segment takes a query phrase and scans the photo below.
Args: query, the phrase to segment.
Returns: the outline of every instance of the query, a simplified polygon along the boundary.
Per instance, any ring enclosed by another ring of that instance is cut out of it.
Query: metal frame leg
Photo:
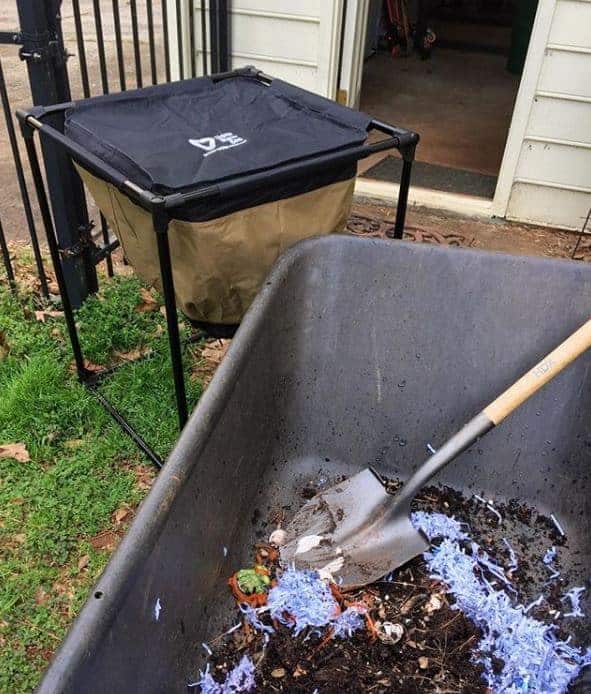
[[[394,232],[392,238],[398,239],[402,239],[403,237],[409,190],[411,177],[412,165],[414,154],[413,152],[413,158],[408,159],[404,158],[399,190],[395,223]]]
[[[43,223],[57,283],[59,288],[66,324],[75,362],[78,377],[81,383],[96,396],[99,401],[119,425],[124,432],[129,435],[144,454],[160,469],[163,464],[162,459],[145,441],[110,402],[98,391],[97,382],[101,374],[90,372],[85,366],[74,315],[67,288],[61,263],[60,253],[54,229],[47,196],[45,189],[33,138],[33,132],[25,125],[23,131],[26,148]]]
[[[46,235],[55,274],[61,297],[65,320],[74,356],[78,377],[82,382],[89,375],[85,366],[74,317],[72,306],[70,301],[62,267],[60,255],[43,180],[33,139],[32,132],[27,133],[24,129],[25,143],[43,224]]]
[[[1,220],[0,221],[0,251],[2,254],[4,265],[10,288],[13,293],[16,293],[16,286],[15,277],[10,257],[10,255],[3,228]]]
[[[159,257],[161,278],[166,311],[166,316],[175,393],[179,423],[181,431],[188,419],[188,413],[180,338],[177,316],[173,277],[171,264],[170,249],[168,237],[168,218],[164,219],[155,210],[154,217],[154,226],[156,230],[158,253]]]

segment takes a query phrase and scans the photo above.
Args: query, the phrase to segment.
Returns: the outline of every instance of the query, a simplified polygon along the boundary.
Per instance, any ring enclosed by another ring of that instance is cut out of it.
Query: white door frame
[[[510,124],[494,196],[492,200],[419,188],[411,186],[408,204],[422,205],[483,218],[505,217],[521,150],[545,52],[557,0],[539,0],[524,67]],[[341,76],[341,85],[348,87],[347,105],[357,107],[364,61],[364,49],[369,0],[352,0],[353,12],[348,7],[344,30],[345,35]],[[355,189],[357,194],[375,199],[392,201],[398,194],[398,184],[359,178]]]
[[[345,20],[343,28],[343,47],[339,80],[341,94],[337,95],[337,101],[353,108],[358,108],[359,104],[364,58],[370,0],[348,0]]]
[[[492,204],[492,215],[499,217],[505,217],[507,211],[516,171],[529,118],[537,87],[542,64],[545,54],[552,21],[556,7],[556,0],[539,0],[538,6],[531,34],[524,67],[516,99]]]

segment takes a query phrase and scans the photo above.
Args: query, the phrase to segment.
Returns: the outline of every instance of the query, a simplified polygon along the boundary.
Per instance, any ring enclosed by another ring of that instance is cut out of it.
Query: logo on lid
[[[190,144],[200,149],[204,152],[204,158],[214,153],[238,146],[247,143],[246,139],[231,132],[227,132],[210,137],[205,137],[197,139],[190,139],[188,140]]]

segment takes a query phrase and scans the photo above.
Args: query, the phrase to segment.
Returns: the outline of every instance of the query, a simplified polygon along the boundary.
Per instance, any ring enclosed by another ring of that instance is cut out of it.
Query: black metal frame
[[[188,202],[250,191],[262,185],[276,182],[336,164],[351,164],[374,153],[390,149],[397,149],[404,160],[399,190],[393,238],[402,239],[414,153],[420,137],[416,133],[375,120],[370,121],[368,131],[376,130],[388,136],[382,140],[304,158],[263,171],[234,177],[211,185],[201,186],[189,191],[161,196],[141,188],[125,178],[115,169],[73,141],[47,122],[42,122],[45,117],[59,115],[74,104],[70,102],[46,107],[37,106],[27,111],[17,111],[29,159],[51,256],[62,299],[65,318],[75,360],[79,380],[95,393],[103,405],[152,462],[161,467],[162,460],[115,408],[98,392],[97,385],[107,372],[91,373],[85,366],[72,306],[61,266],[60,250],[53,225],[33,137],[35,131],[70,155],[83,165],[117,187],[123,193],[150,213],[156,234],[177,409],[180,430],[184,427],[188,417],[180,338],[176,312],[176,305],[168,235],[168,227],[174,210]],[[269,86],[273,78],[251,67],[209,76],[211,80],[218,81],[239,75],[247,75]]]

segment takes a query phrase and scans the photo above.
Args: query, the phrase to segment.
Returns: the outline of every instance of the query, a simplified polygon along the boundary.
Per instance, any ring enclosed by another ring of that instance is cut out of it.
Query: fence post
[[[82,184],[67,154],[41,138],[49,194],[55,225],[58,244],[61,250],[62,266],[71,304],[77,309],[88,295],[97,290],[97,277],[91,246],[86,242],[90,229],[87,207]],[[35,105],[49,105],[71,100],[66,63],[66,57],[62,39],[59,12],[61,0],[17,0],[18,11],[23,44],[20,55],[27,63],[32,98]]]
[[[211,73],[225,72],[231,69],[231,15],[230,17],[231,0],[210,0],[209,5],[210,32],[211,58]]]

